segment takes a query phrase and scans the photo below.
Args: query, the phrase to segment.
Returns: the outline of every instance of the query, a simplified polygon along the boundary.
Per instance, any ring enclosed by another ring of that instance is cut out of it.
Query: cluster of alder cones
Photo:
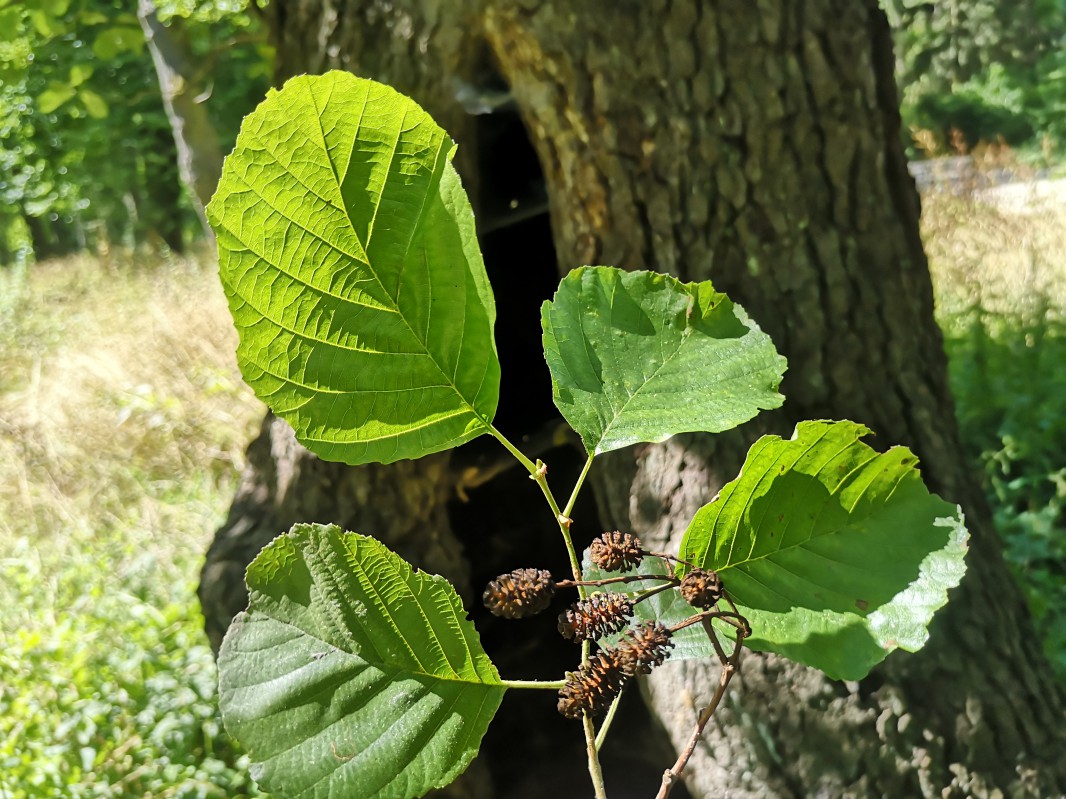
[[[603,644],[575,671],[567,673],[559,695],[558,710],[565,717],[579,718],[585,713],[596,715],[606,711],[628,681],[634,677],[647,674],[664,662],[673,646],[673,632],[711,616],[736,616],[746,629],[746,622],[734,612],[719,613],[714,610],[723,598],[728,599],[717,573],[690,566],[683,578],[676,577],[672,563],[668,574],[628,575],[588,581],[565,580],[556,582],[548,571],[530,568],[518,569],[493,579],[484,590],[483,602],[494,615],[511,619],[525,618],[548,609],[558,588],[615,585],[638,581],[657,580],[662,582],[661,586],[632,595],[614,591],[593,593],[573,604],[559,616],[558,629],[563,636],[576,642],[596,641],[622,632],[615,644]],[[615,531],[605,533],[593,541],[589,549],[591,562],[605,573],[636,569],[646,556],[659,557],[669,562],[682,562],[672,556],[649,552],[633,534]],[[656,621],[641,621],[632,625],[635,604],[653,595],[675,587],[689,604],[703,611],[678,625],[668,627]]]

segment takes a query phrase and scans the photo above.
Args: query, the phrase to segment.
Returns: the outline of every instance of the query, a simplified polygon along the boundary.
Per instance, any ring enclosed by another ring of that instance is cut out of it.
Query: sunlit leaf
[[[108,115],[109,109],[106,103],[100,95],[88,89],[80,89],[77,96],[90,116],[96,119],[105,119]]]
[[[78,87],[88,79],[93,74],[93,67],[87,64],[76,64],[70,68],[68,81],[71,87]]]
[[[70,6],[70,0],[36,0],[39,7],[46,13],[53,17],[59,17],[67,13]]]
[[[639,442],[657,442],[681,432],[722,432],[754,417],[760,410],[778,407],[784,400],[777,390],[786,365],[769,338],[723,294],[715,291],[709,282],[684,284],[669,276],[650,272],[628,272],[608,267],[585,267],[572,271],[561,283],[555,297],[541,308],[545,356],[552,374],[554,400],[564,417],[581,436],[589,453],[598,454]]]
[[[681,543],[681,557],[717,572],[753,627],[749,647],[779,653],[841,679],[859,679],[896,647],[913,652],[925,643],[932,614],[946,603],[948,590],[957,585],[965,571],[966,534],[961,509],[928,492],[917,470],[917,459],[906,448],[896,447],[881,455],[858,439],[870,431],[854,422],[803,422],[789,441],[766,435],[750,449],[741,474],[695,515]]]
[[[358,463],[415,458],[465,442],[489,430],[498,399],[499,367],[492,331],[496,311],[477,242],[470,204],[451,163],[454,143],[418,105],[390,88],[340,71],[325,75],[297,77],[272,94],[246,120],[208,212],[218,238],[221,276],[240,337],[238,359],[246,379],[260,397],[293,426],[300,441],[323,458]]]
[[[52,113],[69,100],[75,95],[75,89],[68,85],[53,82],[37,97],[37,105],[38,109],[41,113],[48,114]]]
[[[62,30],[62,26],[61,21],[43,9],[38,9],[30,12],[30,18],[35,30],[42,36],[48,38],[58,35]]]

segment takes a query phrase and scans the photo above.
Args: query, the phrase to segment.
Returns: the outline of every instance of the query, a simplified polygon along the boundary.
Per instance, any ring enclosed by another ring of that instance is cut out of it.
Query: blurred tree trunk
[[[934,320],[930,278],[918,231],[919,204],[903,155],[889,28],[875,0],[759,0],[750,4],[686,0],[629,3],[592,0],[577,7],[559,0],[402,0],[390,4],[277,0],[268,7],[278,50],[278,78],[337,67],[390,83],[422,103],[460,142],[458,165],[482,219],[496,211],[481,147],[489,144],[479,112],[504,107],[519,114],[539,161],[550,204],[551,233],[560,269],[600,263],[665,271],[687,280],[710,279],[745,306],[789,359],[785,408],[727,436],[686,436],[610,454],[593,470],[603,527],[633,530],[659,547],[674,544],[693,513],[734,476],[749,443],[762,432],[788,433],[802,418],[851,418],[874,428],[880,445],[907,444],[919,455],[929,487],[965,507],[973,537],[967,579],[934,625],[931,643],[918,655],[896,654],[862,683],[838,683],[776,657],[748,654],[742,673],[689,766],[688,787],[696,797],[888,796],[941,797],[1061,796],[1066,789],[1066,716],[1062,699],[1001,557],[987,506],[962,460],[940,334]],[[666,666],[647,682],[645,697],[675,747],[682,745],[717,679],[715,666],[685,663]],[[445,456],[396,467],[345,470],[301,457],[301,475],[308,485],[364,470],[392,496],[435,475],[446,490],[459,468]],[[288,525],[278,516],[257,522],[276,499],[268,484],[243,492],[219,541],[261,525],[240,560]],[[331,489],[304,510],[306,520],[333,521],[344,498]],[[611,797],[653,796],[657,787],[608,773]],[[204,605],[218,632],[242,601],[234,564],[229,605]],[[457,545],[454,527],[443,514],[423,530],[448,546]],[[427,510],[400,503],[391,509],[410,526]],[[585,542],[601,529],[592,519],[578,518],[575,533]],[[282,469],[292,449],[253,469]],[[516,290],[507,275],[493,283],[499,297]],[[501,314],[497,340],[508,340],[511,320]],[[500,797],[526,795],[512,786],[497,785]],[[526,393],[550,392],[549,385],[530,383]]]
[[[172,134],[164,128],[154,131],[155,147],[144,156],[148,166],[144,171],[147,177],[145,192],[147,203],[142,207],[143,213],[139,221],[138,238],[142,240],[151,235],[158,236],[172,252],[181,254],[184,250],[183,227],[184,216],[181,206],[181,180],[178,167],[178,155]]]
[[[64,256],[79,250],[79,245],[72,225],[54,221],[48,217],[33,215],[22,209],[22,217],[30,237],[31,244],[36,260],[40,261]]]
[[[180,20],[175,18],[167,25],[160,23],[153,0],[138,0],[138,15],[158,75],[164,106],[171,126],[178,155],[178,168],[207,236],[213,237],[204,209],[214,192],[221,174],[223,158],[218,139],[205,107],[198,99],[204,93],[195,76],[195,69]]]

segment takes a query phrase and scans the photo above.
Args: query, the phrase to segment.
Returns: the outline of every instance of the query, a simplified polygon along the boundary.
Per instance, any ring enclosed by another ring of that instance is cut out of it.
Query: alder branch
[[[681,776],[699,741],[707,724],[719,705],[733,676],[739,669],[739,662],[744,639],[749,633],[748,623],[741,616],[742,626],[737,626],[737,638],[732,654],[727,657],[713,628],[713,617],[722,618],[722,614],[707,614],[701,621],[722,663],[722,669],[719,682],[714,695],[709,703],[700,713],[694,730],[686,746],[673,766],[664,772],[660,789],[655,799],[666,799]]]

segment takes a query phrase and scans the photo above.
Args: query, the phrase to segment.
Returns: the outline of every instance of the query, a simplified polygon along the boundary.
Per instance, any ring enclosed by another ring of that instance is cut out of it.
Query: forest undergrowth
[[[0,797],[235,797],[255,795],[244,764],[228,744],[216,715],[215,669],[194,595],[205,546],[228,506],[248,443],[264,410],[236,372],[235,337],[214,268],[206,259],[127,258],[121,262],[83,257],[0,271],[0,604]],[[992,501],[1008,558],[1026,593],[1048,652],[1066,684],[1066,418],[1061,412],[1066,374],[1066,207],[1038,204],[1006,211],[971,192],[928,194],[922,220],[965,444]]]

